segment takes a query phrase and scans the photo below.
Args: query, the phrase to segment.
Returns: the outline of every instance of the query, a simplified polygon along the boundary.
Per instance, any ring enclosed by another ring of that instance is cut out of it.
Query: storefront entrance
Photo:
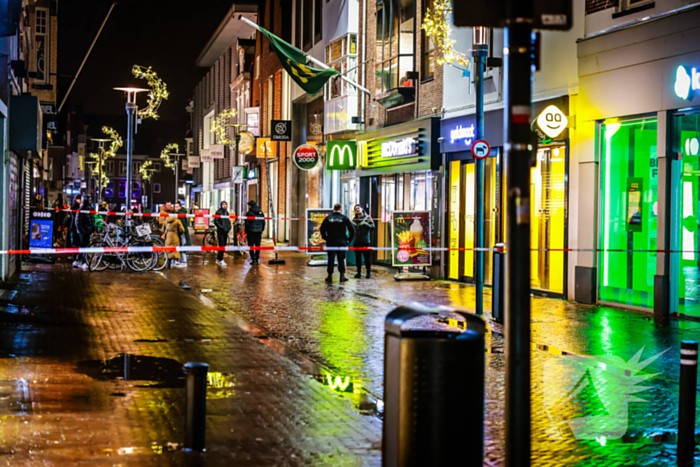
[[[563,295],[565,291],[566,252],[562,251],[566,246],[566,213],[567,201],[566,172],[567,162],[566,143],[557,143],[539,147],[536,167],[531,170],[531,243],[533,251],[531,261],[531,282],[533,290],[541,291],[548,294]],[[476,188],[474,159],[450,161],[449,210],[449,221],[447,227],[448,245],[451,249],[448,254],[448,278],[473,283],[475,272],[475,253],[471,250],[475,245],[475,210]],[[492,150],[493,156],[486,159],[484,166],[484,241],[486,248],[493,248],[496,243],[505,242],[505,199],[502,188],[506,182],[501,163],[502,153],[498,147]],[[492,285],[493,269],[493,252],[484,252],[484,283]]]

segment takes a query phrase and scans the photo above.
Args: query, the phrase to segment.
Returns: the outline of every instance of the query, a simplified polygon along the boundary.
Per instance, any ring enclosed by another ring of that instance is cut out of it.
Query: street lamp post
[[[105,161],[105,143],[112,141],[111,139],[91,138],[91,140],[98,143],[99,148],[98,173],[97,195],[96,199],[99,206],[102,201],[102,168]]]
[[[247,130],[247,124],[228,124],[227,127],[233,128],[234,136],[234,162],[233,166],[237,166],[239,163],[239,154],[240,132]],[[236,206],[240,215],[243,209],[241,202],[241,198],[240,194],[237,190],[233,190],[236,196]]]
[[[170,153],[169,155],[175,157],[174,171],[175,175],[175,201],[179,201],[179,166],[182,156],[186,156],[186,154],[180,153]]]
[[[484,160],[479,158],[475,162],[476,194],[476,240],[475,244],[476,250],[475,262],[476,294],[476,314],[483,315],[483,300],[484,270],[483,259],[484,237],[484,207],[483,184]],[[488,55],[488,28],[482,27],[473,27],[473,45],[472,54],[475,66],[476,110],[476,140],[482,140],[484,136],[484,72],[486,59]]]
[[[135,131],[138,108],[136,104],[136,93],[148,91],[147,89],[131,87],[120,87],[113,89],[125,92],[127,96],[126,110],[127,116],[127,143],[126,192],[126,206],[127,212],[131,212],[132,185],[133,141],[133,135]],[[131,217],[126,217],[127,225],[131,225]]]

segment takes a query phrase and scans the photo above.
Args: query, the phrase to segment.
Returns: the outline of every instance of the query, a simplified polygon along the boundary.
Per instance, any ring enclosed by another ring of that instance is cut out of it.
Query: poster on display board
[[[643,188],[643,184],[644,180],[641,178],[627,178],[627,230],[633,232],[642,232],[643,228],[642,220],[643,212],[643,204],[642,200]]]
[[[205,230],[209,227],[209,223],[210,219],[207,217],[195,217],[194,223],[194,227],[195,231],[201,230]],[[210,211],[207,209],[195,209],[194,212],[195,216],[202,215],[208,215]]]
[[[32,211],[30,226],[30,231],[29,248],[53,248],[53,212],[40,211]]]
[[[325,218],[334,211],[331,209],[306,209],[306,247],[325,247],[327,242],[322,238],[320,230],[321,225]],[[319,251],[310,251],[306,250],[307,255],[319,254]]]
[[[397,267],[408,267],[431,266],[431,257],[430,252],[424,249],[431,245],[431,215],[430,211],[392,211],[392,266]],[[404,250],[400,250],[400,248],[408,248]]]

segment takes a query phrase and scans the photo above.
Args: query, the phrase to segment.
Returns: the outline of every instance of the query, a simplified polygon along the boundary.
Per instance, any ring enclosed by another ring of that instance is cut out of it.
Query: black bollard
[[[492,315],[495,321],[500,324],[505,324],[505,316],[504,312],[505,308],[505,252],[506,243],[499,243],[495,245],[496,250],[493,255],[493,268],[492,291]]]
[[[184,449],[187,451],[205,451],[206,411],[206,399],[207,377],[209,365],[205,363],[190,362],[184,365],[184,372],[186,376],[186,387],[187,395],[185,425],[185,438]]]
[[[694,465],[695,444],[695,422],[698,346],[698,342],[688,341],[682,341],[681,346],[679,404],[677,452],[677,462],[679,466],[690,466]]]

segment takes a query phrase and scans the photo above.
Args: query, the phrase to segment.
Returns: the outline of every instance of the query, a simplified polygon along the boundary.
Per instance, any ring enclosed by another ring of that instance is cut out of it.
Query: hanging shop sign
[[[201,163],[209,163],[213,161],[210,150],[203,150],[201,151],[200,152],[200,159]]]
[[[472,144],[471,151],[474,158],[479,159],[486,159],[489,155],[491,151],[491,148],[487,141],[481,140],[477,140]]]
[[[331,209],[306,209],[306,247],[322,247],[326,246],[326,241],[322,238],[320,230],[321,226],[324,219],[334,211]],[[307,250],[305,254],[309,255],[318,254],[318,251],[311,251]]]
[[[431,261],[430,253],[426,250],[431,244],[431,234],[430,211],[392,211],[392,237],[393,241],[392,260],[392,265],[401,267],[431,266]]]
[[[674,86],[675,94],[680,98],[686,100],[693,100],[693,91],[696,91],[700,89],[700,74],[696,68],[690,68],[690,73],[685,66],[679,66],[676,70]]]
[[[270,138],[257,138],[257,158],[275,158],[276,156],[275,150],[276,146]]]
[[[538,137],[543,143],[547,143],[558,137],[567,128],[568,122],[567,116],[555,105],[548,105],[538,116],[536,120],[532,123],[531,127]]]
[[[288,120],[272,120],[271,123],[272,133],[271,137],[272,141],[291,141],[292,133],[292,122]]]
[[[248,180],[254,180],[258,178],[258,170],[256,169],[250,169],[246,171],[245,175],[245,179]]]
[[[292,158],[297,167],[302,170],[310,170],[314,168],[318,165],[320,158],[319,152],[317,148],[308,144],[305,144],[300,146],[295,150]]]
[[[357,161],[357,144],[353,141],[328,141],[326,150],[327,158],[327,168],[330,170],[351,170],[355,169]]]
[[[224,157],[224,145],[210,145],[210,149],[211,157],[214,159],[223,159]]]
[[[29,248],[53,248],[53,213],[49,211],[36,210],[31,212],[30,233]]]
[[[188,167],[191,168],[199,168],[201,164],[200,163],[200,157],[198,156],[188,156],[187,161]]]
[[[231,183],[234,184],[242,184],[244,179],[244,177],[245,167],[241,166],[232,166],[231,169]]]

